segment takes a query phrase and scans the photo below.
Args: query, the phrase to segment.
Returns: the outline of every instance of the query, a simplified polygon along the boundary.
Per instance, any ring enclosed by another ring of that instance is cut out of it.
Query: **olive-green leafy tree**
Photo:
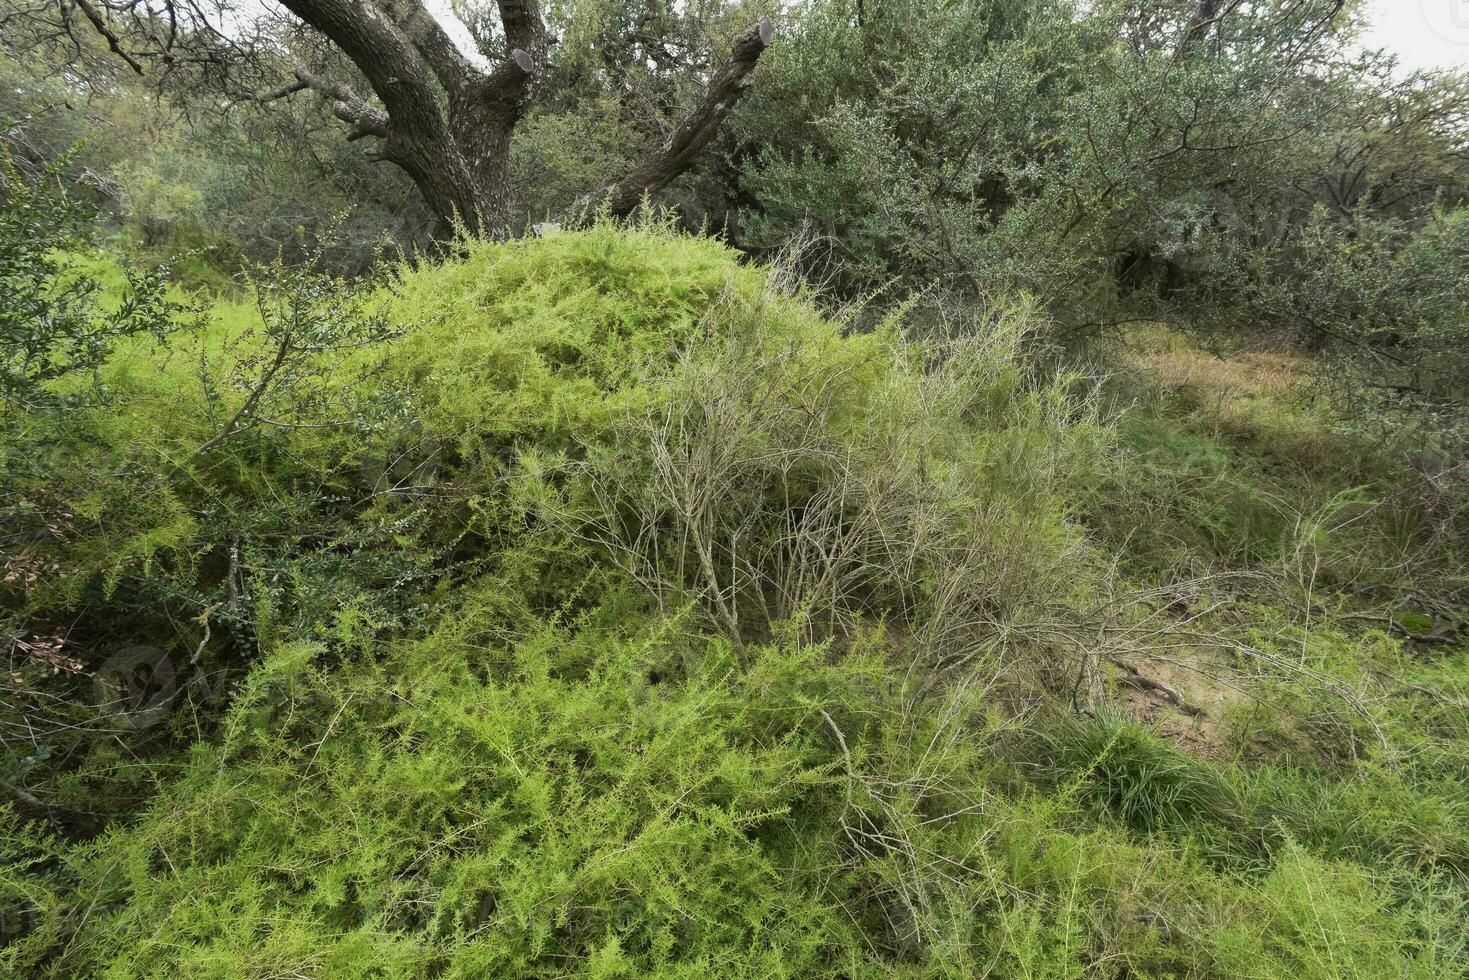
[[[765,81],[738,114],[741,245],[768,254],[804,237],[810,271],[854,295],[895,286],[981,302],[1000,293],[1028,292],[1040,298],[1066,334],[1131,319],[1163,319],[1219,332],[1286,333],[1379,365],[1417,365],[1388,381],[1442,397],[1446,347],[1434,341],[1433,368],[1419,362],[1417,340],[1455,333],[1461,315],[1437,302],[1431,314],[1400,299],[1410,264],[1416,294],[1448,297],[1461,288],[1450,263],[1425,263],[1420,235],[1448,246],[1451,212],[1469,192],[1463,75],[1395,75],[1390,58],[1358,47],[1355,7],[1332,0],[1077,3],[1073,0],[969,0],[952,4],[818,0],[807,6],[789,40],[767,58]]]
[[[776,248],[803,227],[830,246],[849,284],[869,288],[897,275],[967,289],[1024,288],[1045,296],[1059,313],[1087,316],[1086,301],[1110,295],[1117,280],[1188,268],[1204,238],[1277,213],[1281,195],[1294,193],[1287,160],[1317,137],[1316,121],[1338,100],[1337,81],[1349,70],[1334,27],[1342,6],[1332,1],[1228,5],[1210,17],[1191,5],[1116,3],[1080,5],[1070,0],[979,0],[943,5],[903,2],[877,5],[834,0],[813,4],[789,43],[772,55],[765,84],[740,113],[741,134],[760,147],[741,168],[749,208],[742,232],[752,248]]]

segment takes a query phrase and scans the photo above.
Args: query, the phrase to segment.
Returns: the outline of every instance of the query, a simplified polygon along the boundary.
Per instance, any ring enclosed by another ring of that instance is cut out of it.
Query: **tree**
[[[82,405],[105,396],[95,375],[119,339],[143,332],[161,336],[173,328],[172,318],[184,310],[166,297],[165,270],[127,270],[128,286],[113,310],[106,310],[97,298],[103,287],[95,278],[68,268],[64,256],[77,242],[87,208],[59,188],[58,176],[66,156],[31,180],[19,171],[0,142],[0,433],[7,433],[22,413],[49,407]],[[87,377],[92,383],[60,394],[53,386],[57,381]],[[0,117],[0,138],[12,127],[10,121]],[[0,477],[5,477],[4,459],[0,457]]]
[[[773,253],[801,233],[815,240],[804,255],[816,274],[857,295],[906,280],[962,298],[1013,291],[1035,294],[1067,329],[1132,317],[1180,319],[1201,309],[1179,310],[1178,289],[1217,282],[1213,266],[1226,243],[1263,248],[1306,220],[1315,204],[1322,157],[1346,106],[1363,101],[1382,60],[1353,49],[1351,8],[1338,0],[967,0],[958,2],[822,0],[809,4],[783,45],[767,57],[760,88],[740,109],[731,129],[756,150],[741,159],[741,245]],[[1420,128],[1444,143],[1452,127],[1436,107]],[[1230,297],[1212,290],[1207,308],[1233,319]],[[923,49],[921,60],[894,54]]]
[[[410,176],[446,232],[456,220],[477,233],[503,238],[513,234],[508,175],[512,135],[552,66],[551,51],[556,42],[536,0],[497,0],[499,58],[483,62],[465,54],[420,0],[278,0],[292,18],[264,29],[250,25],[228,0],[207,6],[199,0],[63,0],[20,7],[0,23],[29,26],[28,38],[38,43],[74,37],[73,31],[95,30],[111,52],[141,76],[154,71],[162,78],[207,79],[234,99],[265,103],[307,92],[322,98],[348,129],[348,141],[371,140],[373,158],[393,163]],[[764,18],[735,37],[723,65],[709,71],[703,93],[657,147],[620,176],[609,175],[603,188],[577,202],[583,212],[605,207],[614,215],[630,214],[643,200],[691,168],[752,82],[751,72],[773,37],[773,24]],[[372,94],[361,94],[346,81],[290,59],[313,42],[323,42],[358,72]],[[262,81],[283,72],[283,83],[265,89]],[[306,44],[289,35],[305,27]]]

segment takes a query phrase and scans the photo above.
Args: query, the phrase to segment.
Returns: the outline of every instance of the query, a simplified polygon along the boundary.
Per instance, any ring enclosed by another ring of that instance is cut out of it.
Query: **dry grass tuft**
[[[1226,359],[1201,350],[1186,347],[1176,341],[1170,344],[1143,347],[1136,355],[1137,365],[1154,375],[1164,390],[1192,387],[1221,401],[1236,397],[1281,397],[1300,392],[1308,378],[1298,358],[1282,353],[1247,353]]]

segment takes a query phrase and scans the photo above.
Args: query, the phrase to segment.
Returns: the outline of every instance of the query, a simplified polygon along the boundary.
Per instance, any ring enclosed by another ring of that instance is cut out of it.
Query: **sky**
[[[1469,0],[1372,0],[1369,4],[1370,29],[1364,41],[1368,46],[1385,48],[1398,55],[1402,69],[1469,68]]]

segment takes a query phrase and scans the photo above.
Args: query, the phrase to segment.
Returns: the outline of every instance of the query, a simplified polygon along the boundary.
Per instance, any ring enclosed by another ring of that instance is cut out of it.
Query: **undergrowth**
[[[20,795],[1,821],[4,966],[9,975],[210,976],[1453,976],[1469,968],[1462,924],[1469,894],[1462,540],[1463,498],[1404,453],[1341,430],[1286,360],[1215,361],[1175,336],[1150,333],[1104,369],[1043,370],[1031,351],[1043,323],[1023,301],[934,342],[896,316],[867,331],[821,313],[812,296],[706,239],[606,226],[506,244],[465,242],[451,259],[403,266],[370,288],[283,271],[170,335],[125,337],[100,371],[106,402],[6,418],[5,629],[13,644],[4,781]]]

